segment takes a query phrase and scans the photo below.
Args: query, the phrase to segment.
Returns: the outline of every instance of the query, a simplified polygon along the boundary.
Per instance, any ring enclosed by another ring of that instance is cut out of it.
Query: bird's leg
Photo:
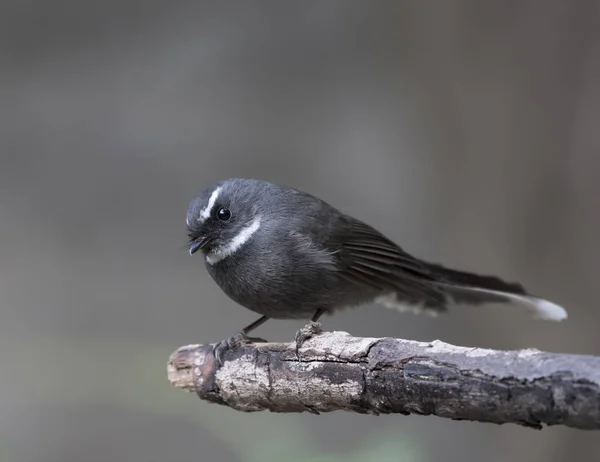
[[[322,332],[322,328],[318,320],[326,311],[326,310],[319,308],[312,317],[309,323],[308,323],[296,333],[295,340],[296,347],[295,348],[297,357],[299,357],[299,350],[305,341],[314,336]]]
[[[222,365],[223,363],[221,359],[224,352],[228,349],[233,349],[238,347],[243,344],[254,343],[266,343],[267,341],[258,337],[249,337],[248,333],[265,323],[269,319],[266,315],[261,317],[232,336],[225,340],[218,342],[213,349],[213,353],[218,362]]]
[[[315,313],[311,319],[311,323],[317,323],[319,318],[325,313],[325,310],[320,308],[315,312]]]
[[[250,337],[246,335],[263,324],[269,319],[267,316],[261,316],[260,318],[244,328],[242,330],[240,333],[244,339],[251,343],[266,343],[267,340],[257,337]]]

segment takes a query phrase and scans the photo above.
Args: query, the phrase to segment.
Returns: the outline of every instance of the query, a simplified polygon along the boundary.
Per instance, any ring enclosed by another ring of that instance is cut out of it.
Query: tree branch
[[[513,423],[535,428],[542,428],[542,424],[559,425],[582,429],[600,429],[600,357],[546,353],[538,350],[502,351],[454,346],[437,340],[429,343],[387,338],[355,338],[344,332],[320,333],[307,340],[296,353],[295,344],[269,343],[251,344],[225,350],[221,355],[222,366],[216,361],[213,353],[214,345],[191,345],[180,348],[171,357],[168,368],[169,380],[174,386],[196,392],[200,398],[246,412],[269,410],[273,412],[327,412],[338,410],[372,414],[389,413],[433,415],[454,419],[498,423]]]

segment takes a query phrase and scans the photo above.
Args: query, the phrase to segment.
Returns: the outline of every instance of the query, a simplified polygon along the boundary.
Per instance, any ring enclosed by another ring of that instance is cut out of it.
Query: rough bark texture
[[[191,345],[180,348],[171,357],[168,368],[169,379],[173,385],[197,393],[200,398],[246,412],[269,410],[273,412],[328,412],[338,410],[372,414],[391,413],[433,415],[454,419],[498,423],[513,423],[540,429],[544,425],[561,425],[582,429],[600,429],[600,357],[546,353],[538,350],[504,351],[453,346],[437,340],[429,343],[389,338],[355,338],[344,332],[320,333],[308,339],[296,353],[295,344],[267,343],[246,345],[223,351],[221,365],[216,361],[213,353],[214,345]]]

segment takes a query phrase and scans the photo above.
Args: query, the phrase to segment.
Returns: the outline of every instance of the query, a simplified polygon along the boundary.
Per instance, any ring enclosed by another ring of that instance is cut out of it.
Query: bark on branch
[[[543,425],[561,425],[582,429],[600,429],[600,357],[548,353],[537,350],[503,351],[455,346],[438,341],[428,343],[388,338],[355,338],[343,331],[317,334],[306,341],[297,353],[295,344],[269,343],[245,345],[222,352],[222,366],[216,361],[213,353],[214,345],[191,345],[180,348],[170,358],[167,377],[174,386],[197,393],[200,398],[246,412],[269,410],[273,412],[328,412],[338,410],[372,414],[390,413],[432,415],[454,419],[498,423],[513,423],[540,429]]]

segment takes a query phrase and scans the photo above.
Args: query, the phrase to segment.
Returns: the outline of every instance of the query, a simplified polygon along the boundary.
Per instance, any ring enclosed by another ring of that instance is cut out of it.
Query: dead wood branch
[[[221,366],[215,359],[213,352],[214,345],[190,345],[179,349],[171,357],[168,368],[169,380],[174,386],[196,392],[200,398],[246,412],[268,410],[275,412],[328,412],[338,410],[372,414],[391,413],[433,415],[454,419],[498,423],[513,423],[540,429],[543,425],[561,425],[582,429],[600,429],[600,357],[548,353],[530,349],[518,351],[502,351],[454,346],[438,341],[428,343],[388,338],[357,338],[343,332],[320,333],[307,340],[296,355],[295,344],[269,343],[245,345],[224,351]]]

